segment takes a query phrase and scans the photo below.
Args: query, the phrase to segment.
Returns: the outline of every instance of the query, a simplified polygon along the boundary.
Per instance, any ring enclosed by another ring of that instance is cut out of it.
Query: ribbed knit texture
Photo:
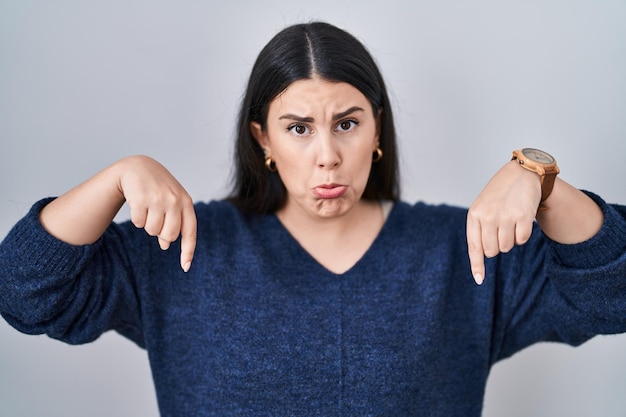
[[[16,225],[0,245],[0,311],[9,323],[24,333],[44,333],[72,344],[91,342],[107,330],[114,329],[148,351],[162,417],[215,416],[480,416],[488,371],[495,362],[539,341],[562,341],[576,346],[596,334],[626,332],[626,207],[607,205],[593,195],[605,212],[605,224],[598,235],[586,243],[564,246],[550,241],[536,228],[529,243],[488,261],[485,283],[476,287],[470,274],[465,235],[466,210],[452,207],[397,203],[372,247],[352,269],[340,275],[329,272],[306,253],[273,215],[247,218],[227,202],[197,203],[198,243],[192,267],[187,275],[180,270],[178,244],[162,252],[155,240],[128,223],[112,225],[96,244],[77,248],[58,241],[44,231],[37,217],[46,200],[42,200]]]

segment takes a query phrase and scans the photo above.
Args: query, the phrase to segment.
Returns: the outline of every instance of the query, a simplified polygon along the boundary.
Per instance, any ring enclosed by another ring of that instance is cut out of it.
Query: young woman
[[[162,416],[259,415],[377,415],[480,416],[488,370],[497,361],[543,339],[577,345],[597,334],[626,332],[626,207],[608,204],[592,193],[583,193],[559,179],[555,160],[543,151],[522,149],[495,174],[470,209],[400,202],[397,157],[392,111],[381,74],[363,45],[346,32],[322,22],[291,26],[278,33],[262,50],[254,66],[240,111],[233,194],[225,200],[194,204],[184,189],[161,164],[143,155],[121,159],[59,198],[41,200],[11,231],[0,246],[0,313],[22,333],[45,334],[69,343],[87,343],[114,329],[148,351]],[[113,225],[112,220],[125,201],[131,208],[131,221]]]

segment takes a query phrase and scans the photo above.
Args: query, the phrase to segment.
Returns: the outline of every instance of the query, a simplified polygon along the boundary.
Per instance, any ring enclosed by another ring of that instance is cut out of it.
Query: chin
[[[331,199],[326,199],[318,201],[316,209],[317,214],[321,217],[327,218],[331,218],[338,217],[342,216],[349,212],[354,205],[354,200],[343,198]]]

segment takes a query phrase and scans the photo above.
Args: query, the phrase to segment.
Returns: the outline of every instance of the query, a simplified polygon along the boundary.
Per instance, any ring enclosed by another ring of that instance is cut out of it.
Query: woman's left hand
[[[526,244],[531,235],[533,224],[541,198],[541,184],[539,175],[520,167],[515,161],[511,161],[502,167],[488,183],[470,207],[467,218],[467,242],[472,274],[476,283],[481,285],[485,276],[485,267],[484,256],[490,258],[509,251],[516,245]]]

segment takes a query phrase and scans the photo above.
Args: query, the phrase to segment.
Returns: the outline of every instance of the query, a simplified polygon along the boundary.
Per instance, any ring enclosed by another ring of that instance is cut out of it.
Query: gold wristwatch
[[[552,191],[556,177],[560,172],[555,159],[549,154],[540,150],[532,148],[524,148],[522,149],[513,151],[513,155],[512,160],[516,160],[522,167],[538,174],[541,179],[541,189],[542,193],[541,198],[541,204],[548,198]]]

